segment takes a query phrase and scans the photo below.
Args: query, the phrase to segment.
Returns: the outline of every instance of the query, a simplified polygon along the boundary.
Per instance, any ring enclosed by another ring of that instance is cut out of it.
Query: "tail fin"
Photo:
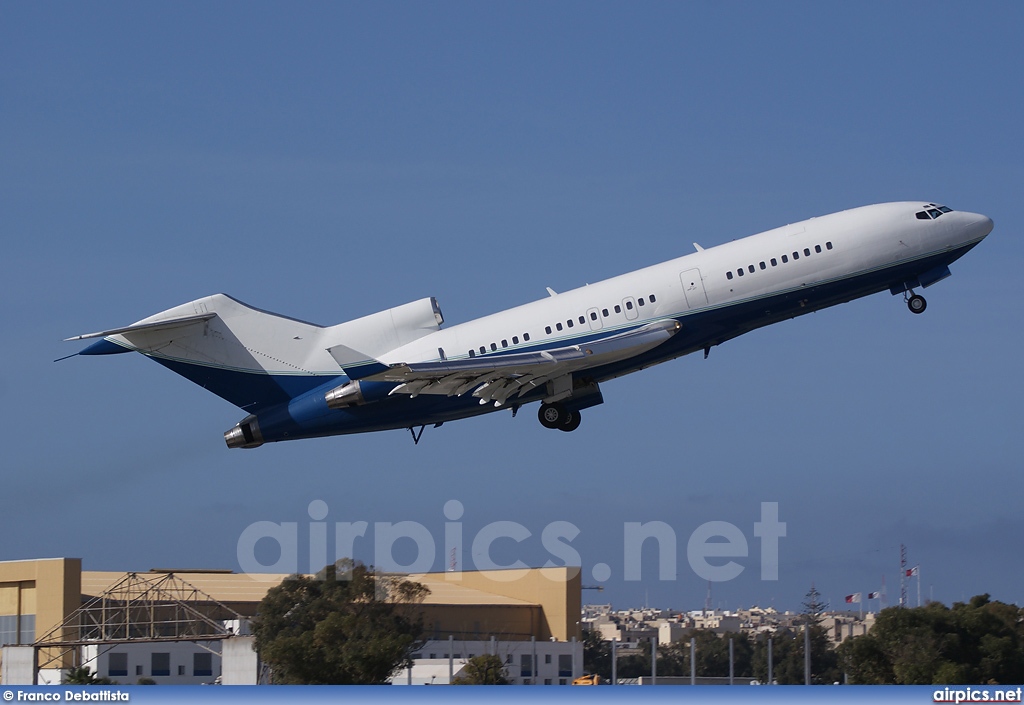
[[[324,327],[256,309],[223,294],[217,294],[169,309],[129,326],[70,338],[74,340],[103,336],[100,341],[83,350],[83,354],[137,351],[243,409],[250,410],[281,403],[318,386],[343,373],[321,344]]]
[[[82,351],[82,355],[137,351],[252,414],[263,408],[284,403],[343,375],[357,380],[387,369],[377,358],[394,349],[438,330],[444,320],[434,298],[427,298],[329,327],[325,327],[256,309],[221,293],[169,309],[129,326],[69,338],[73,340],[101,337],[100,341]],[[354,345],[361,353],[345,345]]]

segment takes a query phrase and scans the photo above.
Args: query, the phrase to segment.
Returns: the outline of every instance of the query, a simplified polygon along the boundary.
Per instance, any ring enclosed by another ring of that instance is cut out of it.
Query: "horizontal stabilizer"
[[[75,336],[65,339],[65,342],[97,338],[104,338],[108,336],[143,331],[167,330],[181,327],[209,320],[215,317],[217,313],[206,313],[197,315],[169,319],[146,323],[139,323],[128,326]]]

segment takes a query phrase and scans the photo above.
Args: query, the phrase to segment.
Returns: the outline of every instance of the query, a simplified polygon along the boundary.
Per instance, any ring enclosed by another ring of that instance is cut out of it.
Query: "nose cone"
[[[968,228],[972,238],[984,238],[992,231],[994,224],[991,218],[980,214],[968,213],[970,219]]]

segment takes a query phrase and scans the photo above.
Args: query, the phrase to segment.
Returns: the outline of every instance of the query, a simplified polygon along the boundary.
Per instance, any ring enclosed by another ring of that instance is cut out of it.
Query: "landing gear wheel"
[[[581,415],[579,411],[570,411],[568,420],[564,424],[558,427],[560,431],[569,432],[574,431],[580,426],[581,420]]]
[[[916,294],[907,299],[907,304],[910,311],[915,314],[923,313],[926,309],[927,305],[925,298]]]
[[[538,413],[538,418],[540,422],[545,428],[552,429],[557,429],[565,425],[570,419],[570,413],[561,403],[542,403]]]

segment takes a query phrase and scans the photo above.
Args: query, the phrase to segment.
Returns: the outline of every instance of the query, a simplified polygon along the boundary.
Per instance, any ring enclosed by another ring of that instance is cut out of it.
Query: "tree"
[[[90,667],[85,666],[70,669],[64,678],[63,683],[69,685],[107,685],[115,683],[108,678],[100,677],[92,673]]]
[[[458,676],[452,681],[452,685],[509,685],[510,681],[505,676],[503,661],[497,655],[485,654],[469,659],[464,669],[464,675]]]
[[[733,672],[736,677],[750,676],[752,672],[751,659],[753,650],[749,639],[744,633],[726,633],[720,636],[713,629],[695,629],[685,638],[666,646],[658,647],[658,675],[689,677],[691,671],[690,666],[690,638],[695,640],[695,675],[699,677],[729,677],[729,639],[733,639]]]
[[[973,597],[969,603],[955,603],[952,608],[933,602],[918,608],[890,608],[882,611],[869,634],[848,639],[837,650],[852,684],[984,684],[1021,682],[1024,677],[1024,611],[1014,605],[991,601],[988,594]]]
[[[261,602],[253,626],[257,649],[263,661],[272,667],[274,682],[289,684],[383,684],[398,670],[411,665],[411,653],[421,646],[422,618],[415,606],[430,592],[423,584],[378,574],[360,563],[346,559],[323,569],[315,578],[293,574],[271,590]]]
[[[603,639],[597,630],[587,629],[584,633],[583,645],[584,651],[584,672],[599,675],[603,681],[610,682],[611,678],[611,643]]]

